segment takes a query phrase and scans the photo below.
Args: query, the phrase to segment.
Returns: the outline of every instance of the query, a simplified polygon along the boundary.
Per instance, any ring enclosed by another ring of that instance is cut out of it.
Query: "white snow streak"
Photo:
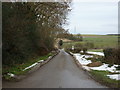
[[[90,67],[90,69],[97,70],[105,71],[114,72],[120,72],[120,70],[116,70],[116,66],[118,65],[114,65],[110,67],[108,67],[109,64],[102,63],[104,64],[98,67]]]
[[[96,54],[97,55],[104,56],[104,53],[102,52],[91,52],[89,51],[86,53],[91,54]]]
[[[106,75],[111,79],[120,80],[120,74],[114,74],[112,75]]]
[[[11,77],[14,77],[15,75],[11,73],[9,73],[7,74]]]
[[[22,70],[24,71],[33,67],[39,63],[43,62],[45,60],[39,60],[39,61],[29,66]]]

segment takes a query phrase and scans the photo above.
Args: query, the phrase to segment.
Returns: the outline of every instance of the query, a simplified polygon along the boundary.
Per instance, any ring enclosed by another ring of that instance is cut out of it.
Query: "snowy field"
[[[109,64],[102,63],[104,64],[98,67],[89,67],[86,65],[92,63],[92,61],[90,60],[84,59],[86,58],[93,57],[93,55],[82,55],[78,53],[74,54],[73,54],[82,66],[82,68],[87,70],[90,71],[91,69],[94,70],[104,71],[108,71],[114,73],[120,73],[120,70],[118,70],[115,68],[119,66],[118,65],[114,65],[110,67],[109,66],[108,68]],[[113,79],[120,80],[120,74],[114,74],[110,75],[106,75],[111,79]],[[99,55],[104,56],[104,54],[100,52],[87,52],[90,54],[95,54]]]

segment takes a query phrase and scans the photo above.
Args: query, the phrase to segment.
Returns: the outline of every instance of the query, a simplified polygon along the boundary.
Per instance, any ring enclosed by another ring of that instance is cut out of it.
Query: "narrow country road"
[[[68,54],[65,51],[61,50],[59,54],[48,63],[40,68],[40,69],[35,72],[31,74],[26,78],[22,80],[19,82],[7,82],[3,81],[3,88],[105,88],[105,86],[103,86],[91,79],[83,70],[78,68],[74,62],[73,58]]]

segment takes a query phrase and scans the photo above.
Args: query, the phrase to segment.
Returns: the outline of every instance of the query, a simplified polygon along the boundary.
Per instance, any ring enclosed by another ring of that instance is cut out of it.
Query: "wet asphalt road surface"
[[[56,56],[49,62],[45,65],[43,66],[38,70],[31,74],[26,78],[18,82],[11,82],[3,81],[3,88],[106,88],[106,87],[100,84],[89,77],[83,70],[78,68],[76,64],[75,64],[73,59],[70,55],[65,52],[66,51],[61,50],[59,54]]]

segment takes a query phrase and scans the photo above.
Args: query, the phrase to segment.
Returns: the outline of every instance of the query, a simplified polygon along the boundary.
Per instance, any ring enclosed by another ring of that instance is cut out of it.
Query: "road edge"
[[[82,67],[82,66],[72,53],[68,52],[67,53],[72,56],[74,61],[75,61],[75,63],[78,67],[78,68],[83,70],[89,77],[97,82],[102,85],[107,87],[108,88],[112,88],[110,86],[106,85],[103,83],[99,81],[87,70]]]

